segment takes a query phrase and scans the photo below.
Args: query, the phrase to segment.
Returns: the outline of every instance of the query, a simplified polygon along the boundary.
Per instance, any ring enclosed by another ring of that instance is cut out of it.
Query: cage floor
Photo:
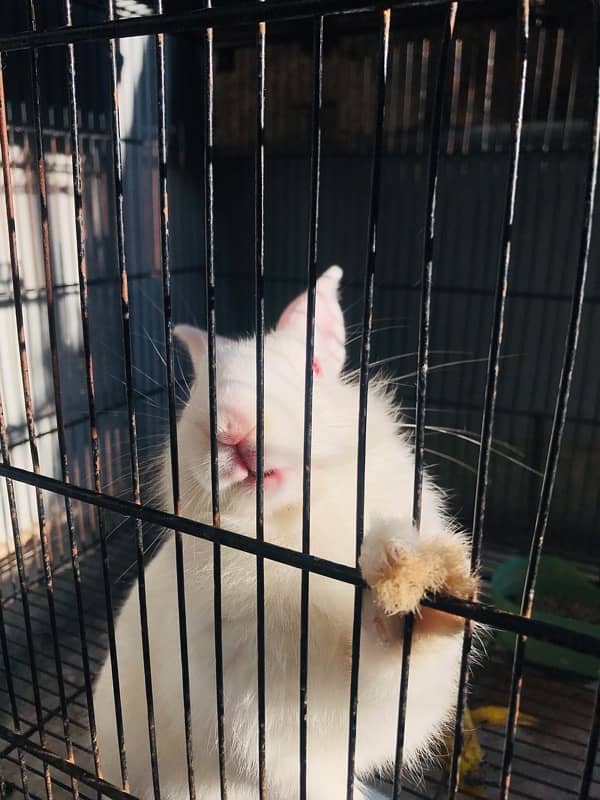
[[[594,686],[590,682],[573,676],[561,675],[528,666],[525,676],[522,710],[536,718],[533,728],[520,727],[515,749],[511,794],[516,798],[569,798],[577,796],[589,728]],[[69,565],[55,570],[55,599],[76,762],[93,771],[85,702],[85,696],[72,575]],[[42,702],[49,749],[64,755],[64,738],[55,673],[45,585],[39,580],[31,583],[30,601]],[[38,741],[21,601],[5,577],[3,606],[14,682],[23,733]],[[107,648],[103,593],[97,550],[93,547],[80,557],[91,667],[95,673],[102,664]],[[475,669],[470,705],[506,705],[510,682],[511,658],[490,639],[487,657]],[[484,784],[461,793],[459,797],[496,797],[503,746],[503,727],[481,726],[480,740],[484,753]],[[134,575],[131,565],[135,562],[133,536],[123,535],[123,530],[111,541],[111,566],[116,607],[128,590]],[[414,798],[444,798],[446,794],[442,771],[435,767],[405,787],[403,796]],[[7,793],[16,796],[22,793],[16,750],[4,743],[0,752]],[[41,762],[27,755],[30,794],[34,800],[45,796]],[[5,671],[0,681],[0,719],[12,728]],[[54,798],[72,796],[69,779],[52,771]],[[600,800],[600,769],[598,764],[589,798]],[[372,797],[391,797],[390,787],[383,785],[373,790]],[[93,791],[82,786],[79,793],[82,800],[95,800]]]

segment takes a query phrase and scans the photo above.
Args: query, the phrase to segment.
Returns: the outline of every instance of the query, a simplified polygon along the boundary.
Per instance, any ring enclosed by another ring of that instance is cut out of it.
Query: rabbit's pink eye
[[[317,359],[313,359],[313,371],[316,375],[320,375],[321,373],[321,367],[319,362]]]

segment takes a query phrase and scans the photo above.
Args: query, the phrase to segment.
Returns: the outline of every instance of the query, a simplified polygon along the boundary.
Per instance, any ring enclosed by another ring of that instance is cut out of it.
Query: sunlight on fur
[[[364,590],[359,682],[356,789],[374,773],[388,770],[394,759],[397,723],[397,704],[402,648],[402,612],[417,610],[407,709],[405,751],[406,768],[416,775],[432,757],[434,745],[444,735],[455,702],[462,643],[463,620],[418,608],[425,592],[447,591],[468,598],[476,591],[476,578],[470,574],[467,538],[447,515],[444,494],[425,476],[420,535],[411,526],[415,455],[394,397],[393,384],[378,376],[370,382],[368,405],[364,543],[360,565],[370,589]],[[355,566],[358,387],[355,375],[344,375],[346,332],[338,296],[342,270],[332,266],[318,280],[316,302],[311,497],[311,553]],[[307,297],[304,292],[284,310],[275,329],[265,337],[264,535],[266,540],[299,550],[301,546],[305,345]],[[311,574],[309,620],[308,800],[342,800],[346,795],[349,688],[354,587]],[[256,558],[225,547],[221,550],[226,766],[230,800],[255,798],[258,784],[257,747]],[[296,800],[299,790],[299,715],[300,571],[269,560],[265,561],[266,723],[268,794],[272,800]],[[256,448],[255,339],[217,339],[217,433],[222,528],[255,536]],[[147,569],[146,579],[160,780],[166,798],[187,797],[174,544],[169,537]],[[220,798],[215,701],[213,547],[207,542],[189,537],[184,542],[192,704],[193,747],[198,797],[208,800]],[[178,423],[181,515],[212,524],[207,333],[182,325],[175,331],[190,353],[196,377]],[[126,742],[131,790],[143,799],[152,797],[137,588],[133,589],[122,608],[116,626]],[[120,783],[110,662],[105,663],[96,686],[94,698],[106,779]],[[158,477],[163,508],[172,509],[171,473],[167,449]]]

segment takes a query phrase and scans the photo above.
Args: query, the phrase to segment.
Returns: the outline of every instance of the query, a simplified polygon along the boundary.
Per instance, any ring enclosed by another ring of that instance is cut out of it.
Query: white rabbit
[[[399,432],[399,412],[383,379],[372,379],[369,392],[366,466],[365,535],[360,564],[366,582],[376,591],[364,590],[356,753],[356,783],[393,765],[402,647],[402,615],[385,614],[416,609],[424,592],[442,590],[468,597],[474,591],[466,540],[447,517],[442,493],[425,477],[420,535],[411,526],[415,458],[409,440]],[[342,374],[345,358],[345,328],[338,297],[341,269],[332,266],[317,281],[310,523],[311,554],[354,565],[359,390],[356,381]],[[346,796],[349,695],[354,588],[337,580],[310,575],[307,786],[309,800],[343,800]],[[301,549],[306,292],[286,307],[274,331],[265,336],[264,539],[290,548]],[[226,772],[229,800],[258,798],[256,593],[256,557],[223,546],[221,550]],[[265,559],[266,723],[267,796],[273,800],[295,800],[299,795],[299,697],[300,571]],[[251,338],[235,341],[217,337],[217,381],[221,527],[253,537],[255,533],[256,400],[255,341]],[[161,795],[168,799],[188,795],[184,732],[174,542],[171,538],[148,566],[146,580]],[[195,781],[199,800],[219,800],[215,687],[212,545],[198,538],[184,537]],[[451,715],[456,696],[461,650],[462,620],[422,608],[417,616],[412,652],[404,754],[409,768],[427,756]],[[211,507],[207,335],[194,327],[180,326],[175,331],[188,348],[196,374],[191,394],[178,422],[179,462],[183,516],[212,523]],[[116,632],[131,792],[143,798],[152,798],[145,690],[141,651],[138,593],[133,588],[118,617]],[[98,677],[94,697],[105,778],[120,783],[111,672],[108,661]],[[172,510],[169,455],[165,456],[160,480],[163,509]]]

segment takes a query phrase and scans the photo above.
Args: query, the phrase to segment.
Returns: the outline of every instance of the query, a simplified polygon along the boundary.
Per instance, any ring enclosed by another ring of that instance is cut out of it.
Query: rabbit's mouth
[[[256,450],[238,445],[219,447],[219,459],[222,466],[222,476],[231,485],[240,484],[244,486],[255,486],[257,482],[256,467]],[[263,476],[264,487],[269,488],[279,485],[282,479],[282,470],[275,468],[264,469]]]
[[[282,478],[281,470],[273,469],[264,471],[263,484],[265,489],[274,487],[280,485]],[[248,476],[241,482],[246,486],[255,486],[257,482],[257,477],[255,473],[251,471],[248,471]]]

